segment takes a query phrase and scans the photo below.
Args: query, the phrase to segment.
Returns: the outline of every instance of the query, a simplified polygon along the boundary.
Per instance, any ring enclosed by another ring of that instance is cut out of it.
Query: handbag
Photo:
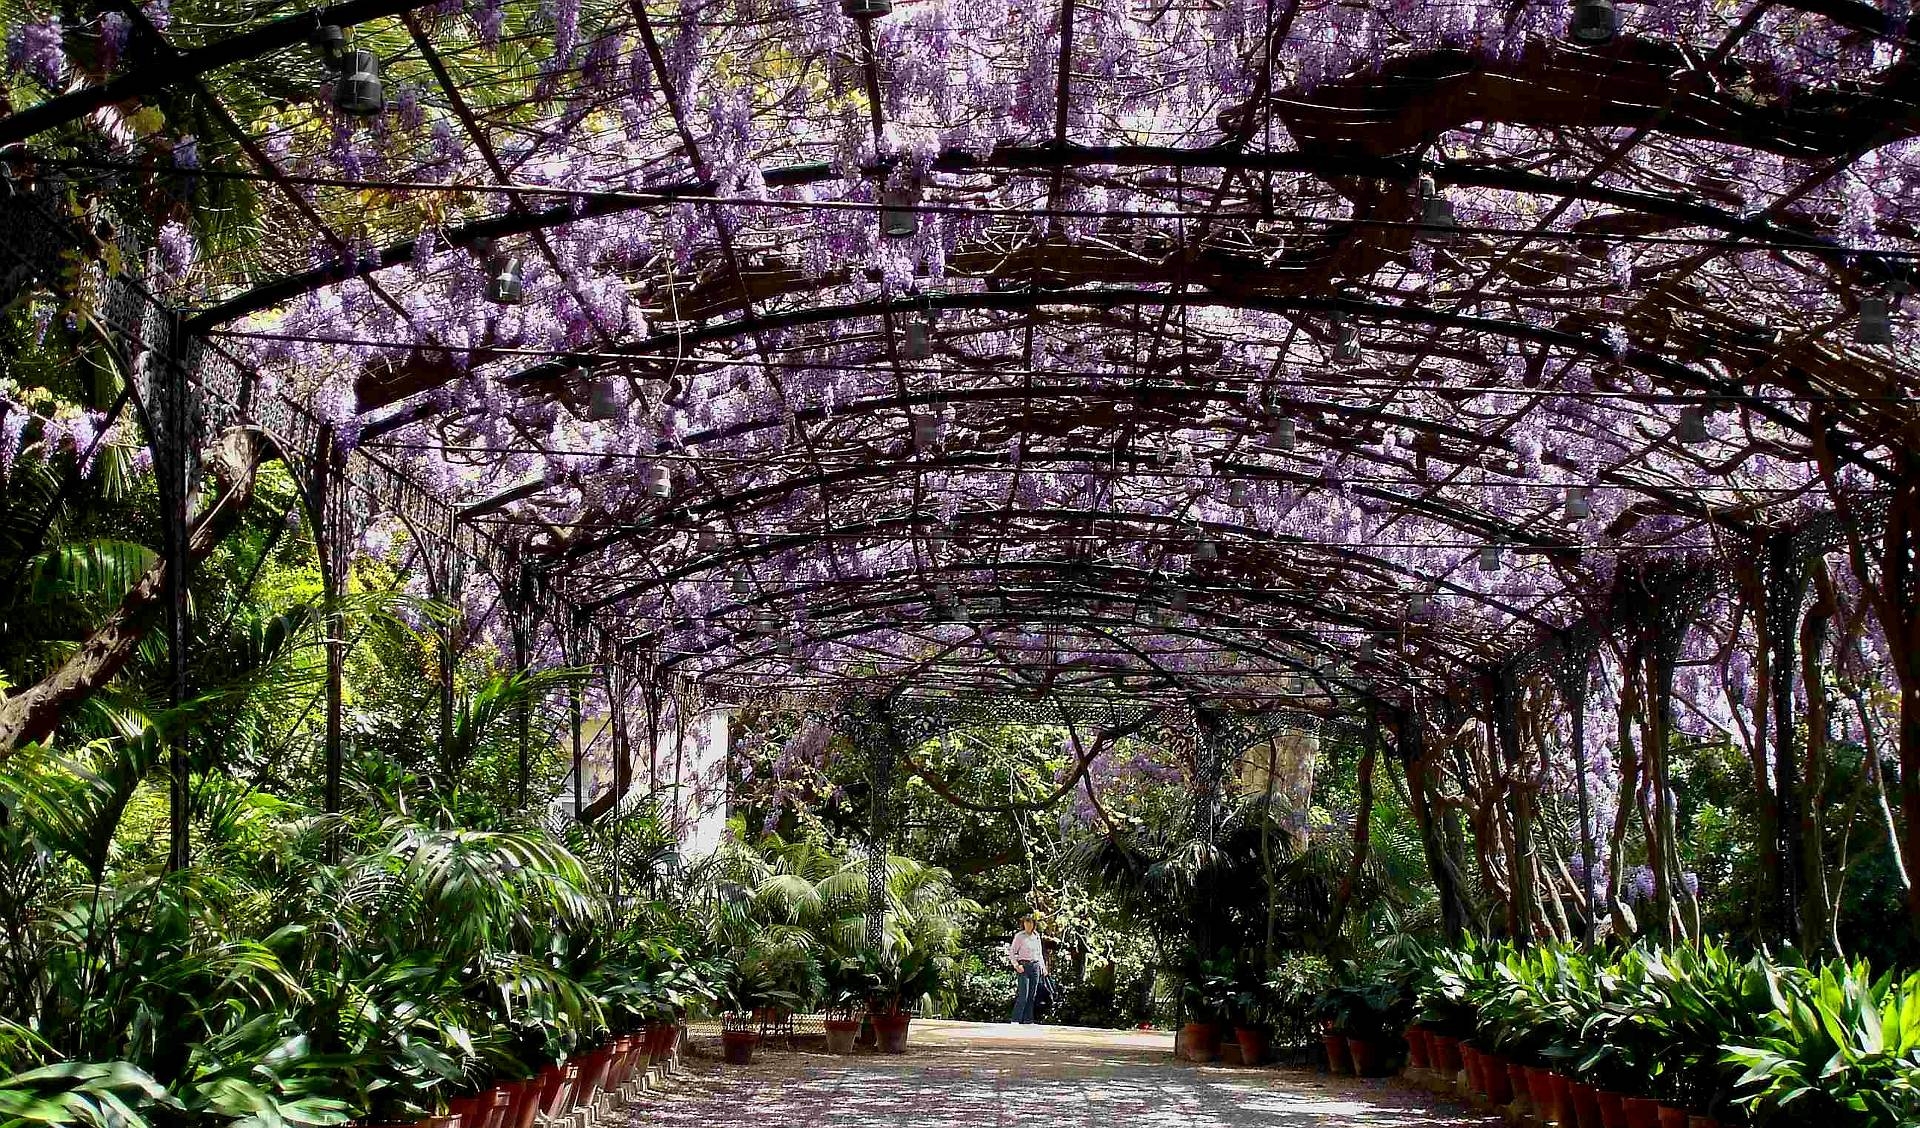
[[[1042,1010],[1050,1008],[1059,998],[1059,990],[1056,982],[1052,974],[1043,974],[1040,978],[1036,988],[1034,1004],[1036,1010]]]

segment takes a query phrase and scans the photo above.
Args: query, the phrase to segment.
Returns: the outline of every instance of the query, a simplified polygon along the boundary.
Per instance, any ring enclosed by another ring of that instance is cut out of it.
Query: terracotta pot
[[[1689,1115],[1688,1120],[1688,1128],[1723,1128],[1722,1122],[1715,1117],[1702,1115]]]
[[[1557,1120],[1560,1118],[1554,1114],[1555,1104],[1551,1074],[1546,1070],[1536,1067],[1524,1067],[1523,1072],[1528,1096],[1536,1111],[1536,1116],[1543,1120]]]
[[[1236,1038],[1230,1037],[1222,1037],[1219,1042],[1219,1059],[1222,1065],[1239,1066],[1243,1064],[1240,1047]]]
[[[459,1117],[462,1123],[470,1128],[483,1128],[485,1119],[491,1108],[491,1098],[489,1093],[462,1094],[449,1098],[447,1103],[450,1115]]]
[[[1501,1106],[1518,1096],[1531,1106],[1534,1101],[1534,1093],[1526,1087],[1526,1070],[1531,1068],[1508,1061],[1507,1066],[1507,1082],[1513,1086],[1513,1097],[1507,1097],[1507,1101],[1501,1101]]]
[[[1462,1067],[1461,1047],[1458,1039],[1447,1036],[1429,1034],[1429,1054],[1432,1065],[1450,1078],[1459,1072]]]
[[[1660,1128],[1659,1105],[1654,1099],[1638,1097],[1624,1097],[1622,1102],[1626,1117],[1627,1128]]]
[[[1673,1108],[1669,1106],[1660,1105],[1657,1112],[1659,1128],[1688,1128],[1688,1113],[1683,1109]]]
[[[671,1056],[678,1034],[678,1026],[670,1022],[654,1022],[647,1025],[645,1038],[648,1057],[650,1062],[659,1062],[664,1061]]]
[[[507,1123],[510,1128],[530,1128],[538,1114],[543,1086],[543,1077],[537,1076],[519,1082],[516,1102],[509,1112]]]
[[[443,1116],[432,1116],[424,1117],[412,1122],[392,1122],[370,1121],[365,1122],[366,1128],[461,1128],[461,1118],[457,1115],[450,1114]]]
[[[1221,1029],[1213,1023],[1187,1023],[1181,1030],[1179,1038],[1180,1055],[1192,1062],[1205,1062],[1215,1060],[1219,1055],[1219,1045],[1222,1035]]]
[[[1249,1066],[1260,1065],[1267,1057],[1269,1042],[1268,1032],[1262,1028],[1235,1026],[1234,1036],[1239,1048],[1242,1063]]]
[[[839,1055],[851,1055],[861,1027],[860,1019],[825,1019],[823,1025],[825,1030],[828,1053]]]
[[[1461,1043],[1457,1048],[1468,1076],[1469,1089],[1473,1094],[1484,1096],[1486,1092],[1481,1054],[1475,1047]]]
[[[1569,1086],[1569,1097],[1576,1128],[1603,1128],[1598,1101],[1598,1092],[1593,1086],[1578,1082],[1572,1082]]]
[[[902,1054],[906,1052],[911,1015],[903,1014],[873,1014],[872,1019],[880,1051],[889,1054]]]
[[[755,1047],[760,1040],[760,1036],[756,1031],[746,1030],[723,1030],[722,1035],[724,1060],[728,1065],[745,1066],[751,1064]]]
[[[544,1068],[536,1078],[539,1084],[539,1096],[535,1102],[536,1116],[552,1116],[558,1105],[560,1092],[566,1083],[566,1065],[555,1063]]]
[[[1596,1090],[1596,1101],[1603,1128],[1627,1128],[1628,1123],[1624,1107],[1624,1097],[1620,1094],[1604,1090]]]
[[[1350,1072],[1351,1068],[1347,1041],[1342,1035],[1326,1034],[1323,1038],[1328,1072],[1335,1074],[1344,1074]]]
[[[1430,1054],[1427,1031],[1416,1025],[1406,1027],[1404,1034],[1408,1047],[1408,1064],[1410,1068],[1419,1069],[1429,1068]]]
[[[1514,1098],[1511,1075],[1506,1060],[1496,1055],[1482,1054],[1485,1085],[1484,1094],[1497,1105],[1505,1105],[1511,1103]]]
[[[1564,1074],[1551,1070],[1547,1070],[1551,1091],[1555,1119],[1566,1125],[1572,1125],[1576,1119],[1571,1099],[1571,1082]]]
[[[575,1102],[576,1107],[590,1104],[605,1085],[615,1051],[614,1046],[610,1043],[585,1052],[582,1056],[582,1066],[579,1085],[576,1091]]]
[[[486,1094],[487,1106],[484,1110],[484,1128],[503,1128],[509,1112],[515,1098],[515,1093],[510,1083],[497,1086]]]
[[[1380,1043],[1370,1040],[1348,1037],[1347,1044],[1352,1057],[1354,1072],[1360,1076],[1377,1076],[1383,1071],[1384,1051]]]

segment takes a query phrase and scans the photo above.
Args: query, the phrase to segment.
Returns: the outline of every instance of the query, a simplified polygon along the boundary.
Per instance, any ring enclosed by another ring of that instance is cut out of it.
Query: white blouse
[[[1027,961],[1035,963],[1043,974],[1046,970],[1042,947],[1041,938],[1037,931],[1030,933],[1023,930],[1014,934],[1008,948],[1010,959],[1016,962]]]

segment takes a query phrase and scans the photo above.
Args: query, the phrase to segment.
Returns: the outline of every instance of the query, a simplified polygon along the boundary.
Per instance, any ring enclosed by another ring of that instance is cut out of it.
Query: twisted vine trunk
[[[24,744],[48,739],[68,712],[121,673],[136,655],[143,640],[164,611],[167,567],[163,559],[145,572],[106,619],[94,628],[70,656],[38,681],[17,689],[0,702],[0,763]],[[236,427],[225,432],[215,444],[207,463],[218,490],[218,495],[208,499],[201,488],[189,502],[187,557],[190,566],[204,559],[235,528],[251,501],[259,469],[269,448],[262,433],[252,428]]]

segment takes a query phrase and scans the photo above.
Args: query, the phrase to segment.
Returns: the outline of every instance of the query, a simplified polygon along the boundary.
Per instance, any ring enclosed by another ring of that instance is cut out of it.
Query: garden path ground
[[[999,1128],[1021,1124],[1056,1128],[1298,1128],[1462,1128],[1500,1123],[1379,1080],[1332,1078],[1303,1069],[1196,1066],[1173,1060],[1171,1034],[915,1021],[908,1055],[840,1058],[809,1052],[763,1052],[749,1068],[728,1068],[711,1057],[689,1056],[669,1087],[624,1114],[627,1124],[684,1128],[841,1128]]]

